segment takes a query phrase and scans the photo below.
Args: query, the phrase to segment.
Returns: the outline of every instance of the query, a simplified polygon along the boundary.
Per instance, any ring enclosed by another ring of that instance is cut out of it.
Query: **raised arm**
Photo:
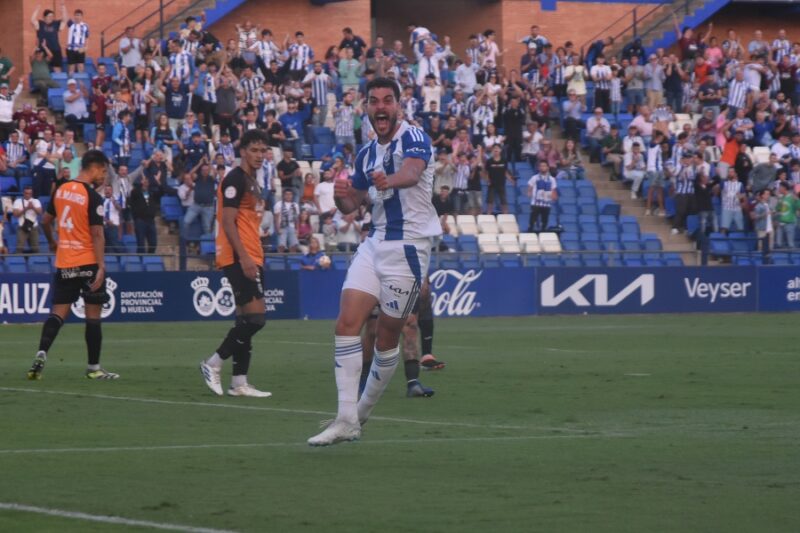
[[[39,28],[38,17],[41,6],[39,5],[38,4],[32,14],[30,21],[35,30],[38,32]]]

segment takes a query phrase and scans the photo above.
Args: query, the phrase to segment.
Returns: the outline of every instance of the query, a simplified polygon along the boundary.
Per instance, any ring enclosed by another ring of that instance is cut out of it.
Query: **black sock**
[[[248,374],[252,350],[249,340],[242,349],[236,350],[233,354],[233,364],[232,375],[237,376]]]
[[[408,360],[404,362],[404,367],[406,378],[408,382],[418,379],[420,370],[419,367],[419,362],[416,360]]]
[[[85,330],[85,339],[87,347],[88,361],[88,365],[98,365],[99,363],[102,340],[101,320],[93,319],[86,319]]]
[[[46,321],[44,322],[40,338],[39,351],[47,352],[53,343],[58,334],[58,333],[64,322],[62,318],[55,314],[50,314]]]
[[[237,324],[230,329],[223,341],[216,351],[220,358],[224,360],[228,359],[240,348],[240,344],[235,341],[240,330],[236,329],[239,323],[239,319],[237,319]]]
[[[434,327],[434,322],[432,318],[418,319],[418,325],[421,337],[422,353],[424,355],[432,354],[433,337]]]

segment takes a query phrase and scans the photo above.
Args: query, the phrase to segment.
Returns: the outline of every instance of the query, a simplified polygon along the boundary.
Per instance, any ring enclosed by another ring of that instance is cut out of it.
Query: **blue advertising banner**
[[[563,314],[592,313],[599,314],[685,312],[741,312],[756,311],[758,299],[756,269],[752,267],[705,268],[701,267],[673,268],[537,268],[539,295],[539,313],[544,314]]]
[[[767,266],[758,269],[759,299],[759,311],[800,311],[800,266]]]
[[[102,316],[105,321],[176,321],[210,319],[231,319],[235,311],[232,288],[221,272],[167,272],[163,273],[112,273],[106,278],[110,300],[104,307]],[[37,322],[46,319],[50,311],[52,293],[51,286],[52,276],[43,274],[7,274],[0,281],[0,322]],[[296,272],[279,272],[269,272],[265,280],[267,319],[300,318],[300,302]],[[84,318],[83,301],[79,300],[72,307],[73,315],[78,318]]]
[[[299,271],[300,290],[301,316],[310,319],[335,319],[338,315],[341,289],[345,279],[346,272],[338,270],[329,270],[325,271]]]
[[[492,268],[463,270],[445,269],[431,272],[429,276],[432,294],[434,316],[439,317],[494,316],[507,316],[530,315],[537,313],[535,282],[535,268]]]
[[[554,268],[532,268],[444,269],[430,273],[433,311],[436,317],[517,316],[541,314],[599,314],[706,312],[800,311],[800,266],[768,266],[764,267]],[[106,321],[152,321],[231,320],[235,311],[232,288],[220,272],[167,272],[163,273],[112,273],[107,283],[111,298],[102,315]],[[311,272],[273,271],[266,273],[267,319],[335,319],[338,313],[339,299],[346,272],[332,270]],[[0,280],[0,323],[40,322],[49,315],[52,295],[50,274],[4,274]],[[84,318],[83,306],[81,300],[71,307],[77,319]]]

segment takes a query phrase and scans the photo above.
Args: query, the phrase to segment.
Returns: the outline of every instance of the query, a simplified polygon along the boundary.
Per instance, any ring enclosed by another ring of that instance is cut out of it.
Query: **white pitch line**
[[[206,402],[196,402],[133,397],[60,391],[43,390],[23,388],[0,387],[0,391],[45,394],[75,397],[85,397],[110,400],[157,404],[234,409],[256,411],[263,411],[331,417],[336,417],[336,412],[243,405],[221,404]],[[552,426],[524,426],[514,425],[480,424],[461,422],[422,420],[396,417],[372,416],[371,420],[433,426],[458,427],[482,429],[519,430],[560,431],[572,433],[585,433],[586,430],[573,428]]]
[[[225,530],[188,526],[184,525],[155,522],[143,520],[131,519],[115,516],[97,515],[80,512],[26,505],[15,503],[0,502],[0,510],[16,511],[44,515],[110,524],[141,527],[163,530],[184,532],[187,533],[236,533],[230,530]]]
[[[168,445],[158,446],[85,447],[67,448],[5,449],[0,449],[0,455],[54,454],[158,451],[221,449],[244,448],[275,448],[308,447],[307,442],[296,442],[249,443],[227,444]],[[635,437],[635,433],[601,432],[582,434],[558,435],[501,436],[491,437],[416,438],[402,439],[383,439],[358,441],[361,445],[412,444],[434,444],[482,442],[506,442],[536,440],[570,439],[613,438]]]

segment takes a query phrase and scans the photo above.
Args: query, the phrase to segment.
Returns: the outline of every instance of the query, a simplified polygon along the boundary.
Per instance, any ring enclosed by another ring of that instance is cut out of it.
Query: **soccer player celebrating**
[[[59,186],[43,218],[43,228],[51,250],[56,252],[56,271],[53,287],[52,312],[43,325],[37,354],[27,375],[30,380],[41,379],[49,350],[65,320],[69,315],[72,304],[82,297],[85,305],[85,334],[88,356],[87,379],[117,379],[120,375],[101,369],[99,362],[102,342],[101,315],[103,305],[110,300],[106,290],[104,251],[104,200],[94,188],[105,183],[109,161],[101,151],[89,150],[83,156],[78,177]],[[58,242],[53,237],[52,224],[56,220],[58,228]]]
[[[271,393],[258,390],[250,385],[247,380],[252,348],[251,338],[265,326],[265,305],[263,283],[263,253],[260,237],[260,217],[256,210],[262,192],[256,178],[256,173],[262,166],[268,146],[266,134],[260,130],[249,130],[240,138],[241,165],[230,171],[221,182],[217,192],[217,217],[219,229],[216,239],[216,263],[230,282],[233,290],[236,307],[236,321],[215,353],[199,365],[207,386],[219,396],[223,394],[220,375],[223,363],[226,359],[233,358],[233,375],[228,394],[232,396],[269,397]]]
[[[339,315],[335,330],[335,378],[338,390],[338,416],[323,432],[307,440],[311,446],[323,446],[360,438],[362,424],[366,421],[393,374],[399,361],[399,339],[408,316],[414,308],[422,281],[427,274],[433,238],[441,234],[441,225],[431,202],[434,162],[430,138],[420,129],[400,120],[399,89],[394,81],[384,78],[375,78],[367,84],[367,113],[377,137],[362,148],[356,158],[353,179],[335,179],[334,195],[337,208],[346,214],[356,211],[369,195],[372,205],[373,229],[354,257],[343,286]],[[372,310],[380,304],[374,355],[370,374],[360,400],[358,394],[362,362],[361,330]]]

